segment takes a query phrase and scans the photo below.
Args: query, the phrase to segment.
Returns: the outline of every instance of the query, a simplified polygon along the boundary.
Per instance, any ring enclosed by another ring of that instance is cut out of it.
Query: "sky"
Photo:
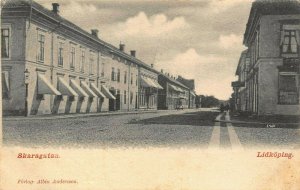
[[[213,95],[219,99],[226,100],[231,96],[232,91],[231,82],[236,80],[235,72],[241,52],[247,48],[242,44],[243,36],[250,11],[252,0],[175,0],[171,1],[165,0],[124,0],[120,1],[114,0],[56,0],[60,5],[60,15],[87,31],[94,29],[99,29],[99,38],[117,47],[121,42],[125,44],[125,50],[128,54],[132,50],[136,50],[136,57],[148,64],[153,64],[157,70],[167,72],[174,76],[180,75],[188,79],[195,79],[196,93],[204,95]],[[36,0],[37,2],[50,9],[54,0]]]

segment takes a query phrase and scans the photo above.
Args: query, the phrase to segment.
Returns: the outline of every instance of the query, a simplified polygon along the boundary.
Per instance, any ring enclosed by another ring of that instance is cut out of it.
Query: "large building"
[[[300,89],[300,13],[300,2],[297,0],[259,0],[253,2],[244,37],[244,44],[248,49],[242,53],[240,61],[236,73],[239,77],[239,81],[233,82],[232,85],[235,90],[236,104],[236,108],[241,111],[245,111],[259,115],[277,114],[288,115],[300,115],[299,99]]]
[[[178,76],[178,78],[176,80],[180,82],[182,84],[189,88],[189,103],[188,108],[196,108],[196,101],[195,84],[195,80],[193,79],[187,79],[181,76]]]
[[[1,23],[1,37],[2,44],[1,49],[2,61],[2,102],[4,115],[26,115],[72,113],[83,113],[121,110],[126,111],[138,109],[158,109],[158,91],[163,88],[158,82],[158,71],[136,58],[136,50],[131,50],[129,55],[125,51],[125,45],[121,43],[119,48],[103,41],[98,34],[98,30],[94,29],[89,33],[67,20],[61,17],[59,13],[59,4],[53,3],[53,10],[48,10],[32,0],[10,0],[5,2],[2,8]]]
[[[140,70],[146,70],[153,75],[153,79],[157,84],[157,72],[153,72],[153,68],[135,58],[135,51],[130,55],[124,52],[125,46],[122,44],[117,48],[101,40],[98,36],[98,30],[93,30],[89,33],[63,18],[59,14],[59,5],[53,2],[53,10],[46,9],[34,1],[19,0],[17,1],[7,1],[2,10],[2,92],[3,114],[7,115],[11,114],[16,115],[20,114],[33,115],[39,114],[74,113],[79,113],[120,110],[131,110],[139,108],[139,86]]]

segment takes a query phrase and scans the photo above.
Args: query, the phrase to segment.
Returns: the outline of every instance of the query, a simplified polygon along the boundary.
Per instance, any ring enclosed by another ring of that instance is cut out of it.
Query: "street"
[[[3,119],[3,145],[10,146],[43,147],[85,147],[92,148],[115,147],[186,147],[213,148],[224,148],[239,149],[257,147],[300,148],[300,131],[299,126],[280,125],[279,127],[270,128],[265,125],[240,124],[230,123],[230,117],[228,113],[221,114],[217,110],[200,108],[200,110],[160,111],[153,113],[125,114],[121,115],[110,115],[93,117],[73,118],[65,118],[45,120],[34,119],[36,120],[25,119],[20,121],[8,120]],[[216,121],[223,118],[228,122]]]

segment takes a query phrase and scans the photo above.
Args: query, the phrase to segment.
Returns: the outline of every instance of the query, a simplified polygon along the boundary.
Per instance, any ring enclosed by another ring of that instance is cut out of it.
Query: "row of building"
[[[1,25],[1,44],[2,94],[3,115],[23,115],[71,113],[82,113],[123,110],[156,109],[195,108],[194,80],[187,80],[181,77],[175,78],[169,74],[154,69],[153,65],[149,65],[136,58],[136,51],[132,50],[129,54],[125,52],[125,45],[121,43],[119,49],[100,39],[98,35],[98,30],[94,29],[89,33],[59,15],[59,4],[53,3],[53,9],[49,10],[31,0],[9,0],[2,6]]]
[[[240,59],[236,70],[236,74],[239,79],[231,84],[234,90],[235,105],[235,109],[242,112],[248,112],[249,114],[264,115],[300,115],[300,96],[299,98],[300,90],[300,0],[258,0],[253,2],[245,33],[243,42],[247,49],[241,53]]]

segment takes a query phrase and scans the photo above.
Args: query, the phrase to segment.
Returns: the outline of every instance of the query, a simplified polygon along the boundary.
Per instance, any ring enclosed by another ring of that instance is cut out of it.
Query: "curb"
[[[216,122],[230,123],[241,124],[258,124],[265,125],[269,124],[282,125],[300,125],[300,123],[273,123],[269,122],[271,123],[261,122],[249,122],[245,121],[229,120],[230,121],[226,120],[213,120]]]
[[[48,115],[47,117],[43,116],[38,116],[20,117],[15,118],[13,117],[2,117],[2,120],[5,121],[12,121],[31,120],[44,120],[63,119],[78,118],[93,117],[97,117],[115,115],[126,115],[137,114],[152,113],[156,113],[164,110],[155,110],[151,111],[144,111],[126,112],[106,112],[90,114],[84,114],[72,115],[74,114],[66,115]]]

